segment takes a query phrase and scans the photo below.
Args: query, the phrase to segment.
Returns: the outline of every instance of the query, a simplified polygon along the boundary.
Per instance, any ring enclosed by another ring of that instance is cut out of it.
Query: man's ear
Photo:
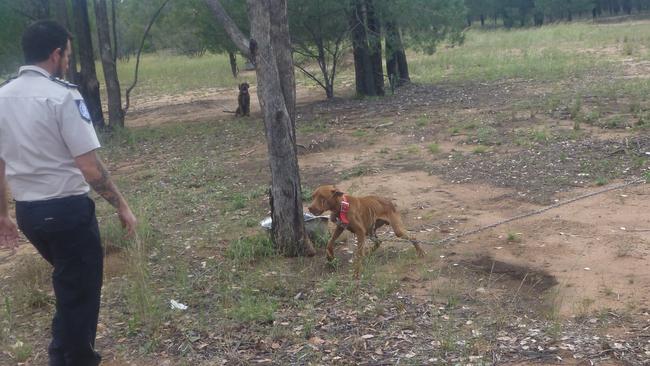
[[[50,60],[55,61],[57,60],[53,59],[57,56],[60,58],[62,58],[64,54],[64,50],[61,48],[55,48],[50,55]]]

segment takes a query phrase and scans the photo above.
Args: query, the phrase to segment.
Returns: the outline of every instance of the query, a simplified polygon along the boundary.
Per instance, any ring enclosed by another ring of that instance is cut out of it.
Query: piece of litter
[[[619,228],[624,231],[627,229],[624,227]]]
[[[372,334],[366,334],[361,337],[363,339],[367,339],[374,338],[374,335]]]
[[[588,267],[585,267],[584,270],[588,271],[592,270]]]
[[[178,310],[185,310],[189,307],[187,305],[180,303],[175,300],[171,299],[173,300],[170,300],[171,309]]]

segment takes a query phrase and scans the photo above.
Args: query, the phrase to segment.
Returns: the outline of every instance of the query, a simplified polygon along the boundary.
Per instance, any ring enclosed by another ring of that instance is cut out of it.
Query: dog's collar
[[[349,223],[347,216],[347,212],[349,211],[350,204],[349,204],[347,195],[344,194],[342,197],[342,201],[340,202],[340,206],[338,218],[340,222],[346,225]]]

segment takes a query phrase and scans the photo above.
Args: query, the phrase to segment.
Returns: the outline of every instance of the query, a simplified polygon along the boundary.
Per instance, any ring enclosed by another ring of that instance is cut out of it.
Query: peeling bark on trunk
[[[88,107],[93,123],[95,127],[101,129],[105,128],[105,123],[101,106],[100,89],[96,74],[95,64],[89,22],[87,0],[73,0],[73,17],[75,21],[75,33],[78,43],[78,49],[81,68],[80,75],[80,79],[75,81],[79,83],[80,90]]]
[[[238,70],[236,60],[236,55],[234,52],[230,51],[228,51],[230,65],[232,74],[234,78],[237,78],[238,74]]]
[[[368,33],[369,54],[372,66],[372,73],[376,95],[384,95],[384,77],[382,59],[381,28],[374,4],[372,0],[365,0],[366,6],[366,15],[369,34]]]
[[[71,31],[71,27],[69,19],[68,6],[66,0],[53,0],[50,4],[54,18],[61,24]],[[76,80],[77,66],[77,60],[74,48],[70,54],[69,63],[69,68],[65,76],[68,81],[75,83],[80,83]]]
[[[271,233],[274,244],[280,253],[286,256],[314,255],[315,251],[305,232],[301,194],[301,188],[297,155],[295,128],[295,80],[287,18],[287,0],[248,0],[249,16],[251,27],[251,38],[250,43],[226,13],[218,0],[205,0],[219,22],[223,25],[230,37],[241,52],[255,62],[257,79],[257,94],[259,99],[264,121],[271,175],[270,201],[273,221]]]
[[[355,68],[355,81],[357,94],[363,96],[374,96],[378,95],[375,86],[372,63],[369,52],[368,47],[367,35],[365,23],[365,7],[361,0],[355,0],[352,6],[350,17],[350,25],[352,36],[353,53]]]
[[[251,36],[257,47],[251,54],[255,60],[258,86],[257,92],[264,118],[272,182],[271,187],[272,235],[275,246],[284,256],[314,255],[314,250],[304,228],[300,181],[296,146],[295,127],[295,80],[287,18],[287,7],[286,0],[249,0],[249,16],[251,23]]]
[[[114,61],[113,52],[111,44],[110,33],[106,2],[105,0],[95,0],[95,9],[99,46],[108,99],[109,127],[124,127],[124,112],[121,105],[122,104],[120,87],[116,65]]]

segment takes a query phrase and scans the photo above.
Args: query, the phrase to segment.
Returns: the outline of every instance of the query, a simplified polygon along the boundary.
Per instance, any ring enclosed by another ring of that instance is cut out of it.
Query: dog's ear
[[[344,195],[344,193],[337,188],[335,186],[332,190],[332,195],[336,197]]]

